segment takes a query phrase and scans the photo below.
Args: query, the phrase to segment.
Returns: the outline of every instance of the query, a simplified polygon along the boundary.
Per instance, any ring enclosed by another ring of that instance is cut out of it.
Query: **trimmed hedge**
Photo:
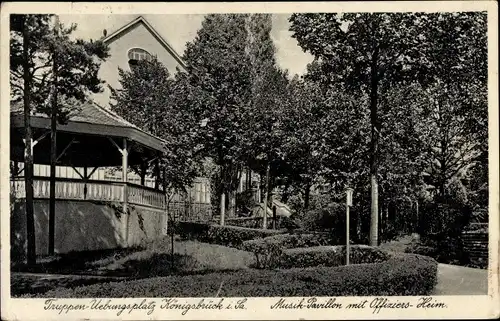
[[[250,240],[258,238],[263,238],[272,235],[283,233],[285,231],[275,230],[268,230],[231,226],[223,226],[219,225],[193,222],[176,222],[175,227],[175,233],[180,235],[181,238],[195,240],[203,242],[222,245],[237,248],[241,248],[244,241]]]
[[[318,247],[288,249],[282,252],[276,267],[283,268],[301,268],[317,266],[323,266],[334,267],[344,265],[346,260],[346,250],[345,246],[316,246]],[[389,259],[389,254],[379,249],[365,245],[355,245],[350,247],[350,264],[376,263],[380,263]]]
[[[422,296],[431,294],[436,283],[437,262],[431,258],[410,254],[403,254],[389,258],[383,263],[363,264],[335,267],[321,267],[301,269],[277,270],[243,270],[235,272],[185,276],[176,276],[144,279],[140,280],[99,284],[71,289],[61,288],[48,292],[40,296],[47,297],[70,298],[109,297],[212,297],[218,293],[220,297],[308,296],[389,296],[393,295],[404,296]]]
[[[332,238],[330,233],[311,233],[307,234],[282,234],[270,236],[264,238],[260,238],[243,242],[241,249],[255,254],[257,267],[261,268],[276,267],[284,250],[295,248],[304,248],[325,245],[336,245],[335,240]]]

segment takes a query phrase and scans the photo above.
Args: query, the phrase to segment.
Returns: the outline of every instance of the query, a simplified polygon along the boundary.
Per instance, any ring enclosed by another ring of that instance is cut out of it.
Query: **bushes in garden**
[[[323,245],[334,245],[338,244],[331,234],[327,233],[309,233],[303,234],[296,233],[292,234],[283,234],[275,235],[264,238],[260,238],[243,242],[241,249],[255,254],[257,267],[262,268],[271,267],[275,267],[281,256],[284,250],[289,249],[296,248],[311,247]]]
[[[71,289],[60,288],[43,294],[44,297],[68,297],[77,298],[100,297],[212,297],[218,293],[220,297],[322,296],[353,296],[430,295],[436,283],[437,263],[431,258],[408,254],[399,256],[389,258],[386,262],[335,267],[320,267],[301,269],[277,270],[243,270],[235,272],[184,276],[173,276],[166,278],[153,278],[140,280],[99,284]]]
[[[263,238],[272,235],[283,233],[283,231],[275,230],[268,230],[231,226],[223,226],[219,225],[193,222],[176,222],[175,228],[175,232],[185,239],[194,239],[203,242],[222,245],[231,247],[240,248],[244,241],[250,240],[258,238]]]
[[[256,264],[258,268],[287,268],[300,267],[323,266],[337,266],[345,264],[345,246],[331,246],[337,244],[330,234],[320,233],[310,234],[286,234],[276,235],[260,239],[256,239],[243,242],[241,249],[254,253],[256,260]],[[382,250],[368,246],[360,245],[352,245],[350,253],[351,263],[355,264],[362,263],[370,263],[381,262],[387,259],[388,255]]]
[[[287,249],[282,253],[276,267],[283,268],[301,268],[317,266],[325,266],[334,267],[344,265],[346,262],[346,246],[315,246],[317,247]],[[375,263],[385,262],[389,257],[387,253],[377,248],[364,245],[355,245],[350,247],[350,263],[352,264]]]
[[[407,253],[412,253],[429,256],[441,263],[483,268],[487,268],[488,264],[488,241],[487,226],[471,227],[462,232],[459,236],[450,236],[443,233],[438,233],[425,237],[419,242],[412,242],[405,251]]]

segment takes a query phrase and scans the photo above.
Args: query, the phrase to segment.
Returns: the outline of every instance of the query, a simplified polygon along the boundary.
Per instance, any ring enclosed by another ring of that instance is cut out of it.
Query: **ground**
[[[30,270],[19,268],[12,272],[11,287],[13,295],[35,294],[59,287],[67,288],[105,282],[138,279],[151,280],[155,277],[168,277],[172,275],[201,274],[225,271],[229,273],[233,271],[249,268],[254,261],[253,254],[235,249],[217,245],[191,241],[174,241],[174,252],[175,268],[171,269],[170,242],[162,240],[158,242],[149,243],[146,248],[120,251],[106,251],[88,254],[71,254],[50,262],[42,262]],[[438,283],[435,289],[435,295],[476,295],[487,294],[487,270],[476,269],[444,264],[438,264]],[[397,252],[404,252],[404,244],[409,243],[410,237],[404,239],[383,244],[382,248]]]
[[[435,295],[486,295],[488,292],[488,274],[487,270],[444,264],[438,264],[438,283],[435,289]]]

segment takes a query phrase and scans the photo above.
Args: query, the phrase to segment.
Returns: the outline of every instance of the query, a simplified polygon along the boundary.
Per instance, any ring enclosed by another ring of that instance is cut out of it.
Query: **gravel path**
[[[435,289],[434,295],[487,295],[488,291],[488,274],[487,270],[444,264],[438,264],[438,283]]]

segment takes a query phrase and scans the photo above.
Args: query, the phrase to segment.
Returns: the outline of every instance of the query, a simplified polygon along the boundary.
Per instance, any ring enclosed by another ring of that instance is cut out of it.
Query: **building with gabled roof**
[[[179,70],[185,70],[186,66],[181,57],[173,48],[154,28],[144,17],[140,16],[112,33],[103,32],[103,36],[102,40],[108,45],[110,56],[100,67],[99,77],[107,82],[107,84],[113,88],[119,88],[119,81],[118,68],[128,70],[133,63],[140,59],[147,59],[152,56],[156,56],[159,61],[164,64],[172,76]],[[106,87],[104,92],[94,95],[94,101],[105,107],[109,107],[110,96],[111,94],[110,89]]]

